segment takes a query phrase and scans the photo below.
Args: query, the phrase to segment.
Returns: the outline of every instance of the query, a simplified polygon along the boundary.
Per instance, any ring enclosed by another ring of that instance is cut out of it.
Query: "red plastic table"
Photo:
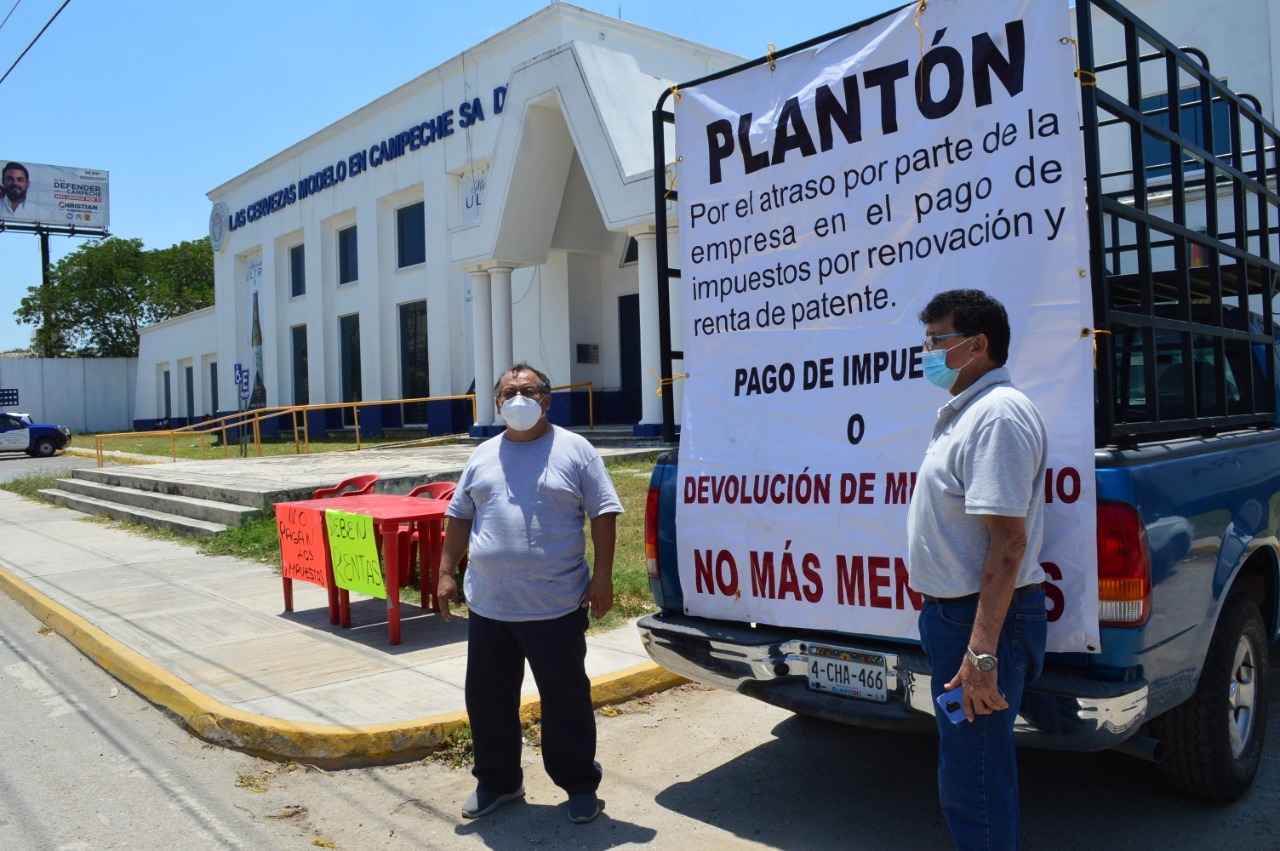
[[[296,501],[277,505],[311,511],[339,510],[369,516],[381,538],[383,573],[387,591],[387,602],[390,643],[397,646],[401,640],[399,601],[401,562],[408,554],[400,552],[400,527],[405,524],[417,527],[424,566],[437,563],[441,555],[444,515],[450,501],[388,494],[367,494]],[[333,580],[332,562],[326,543],[325,558],[331,596],[331,619],[332,623],[334,588],[336,592],[339,621],[343,627],[350,627],[349,591],[337,588]],[[424,586],[431,571],[423,570],[421,575]],[[291,592],[286,584],[286,603],[290,602]],[[428,598],[427,588],[422,587],[424,604]]]

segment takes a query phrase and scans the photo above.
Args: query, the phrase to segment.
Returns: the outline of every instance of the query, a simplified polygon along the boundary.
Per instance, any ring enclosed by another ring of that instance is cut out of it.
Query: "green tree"
[[[155,322],[172,318],[214,305],[214,267],[213,252],[207,237],[197,240],[182,242],[165,249],[158,249],[147,252],[148,274],[153,289],[151,301],[153,312],[148,321]]]
[[[35,348],[48,356],[89,356],[104,357],[137,356],[139,328],[209,306],[214,303],[213,254],[207,239],[184,242],[165,249],[145,251],[141,240],[114,238],[86,244],[57,262],[50,271],[47,286],[29,288],[14,315],[21,323],[35,326]]]

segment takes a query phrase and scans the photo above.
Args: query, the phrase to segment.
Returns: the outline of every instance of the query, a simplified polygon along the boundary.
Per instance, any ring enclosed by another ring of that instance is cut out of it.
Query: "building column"
[[[495,411],[490,392],[494,378],[494,362],[493,357],[491,283],[489,271],[471,271],[470,275],[472,280],[472,340],[475,369],[476,415],[475,426],[485,426],[494,424]],[[508,316],[510,311],[509,284],[508,286]]]
[[[658,288],[659,284],[656,249],[656,235],[650,231],[633,235],[637,242],[641,344],[641,372],[642,414],[640,422],[635,431],[638,435],[660,433],[662,424],[662,409],[661,398],[657,394],[661,372],[661,355]]]
[[[499,266],[489,269],[492,285],[492,356],[493,360],[491,384],[497,380],[497,370],[507,370],[513,363],[512,320],[512,287],[511,278],[512,268]]]

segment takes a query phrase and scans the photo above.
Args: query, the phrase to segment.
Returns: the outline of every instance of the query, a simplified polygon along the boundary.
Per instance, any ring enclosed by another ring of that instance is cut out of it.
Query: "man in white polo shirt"
[[[920,638],[930,662],[934,700],[947,693],[963,712],[963,719],[953,723],[942,710],[936,712],[939,735],[939,792],[943,811],[959,849],[1013,849],[1019,847],[1019,804],[1013,728],[1025,685],[1037,677],[1043,665],[1047,624],[1042,569],[1038,562],[1043,529],[1046,434],[1040,415],[1029,399],[1012,385],[1006,363],[1011,335],[1006,311],[998,301],[980,290],[953,290],[936,294],[919,316],[925,327],[924,377],[953,396],[941,409],[917,478],[908,518],[910,585],[926,598],[919,617]]]

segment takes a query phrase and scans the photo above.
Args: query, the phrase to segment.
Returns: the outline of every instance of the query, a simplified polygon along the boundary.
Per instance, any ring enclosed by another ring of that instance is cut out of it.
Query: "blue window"
[[[289,252],[290,258],[290,295],[295,298],[305,294],[305,245],[298,245],[290,248]]]
[[[218,388],[218,381],[217,362],[209,362],[209,373],[211,397],[211,406],[213,414],[216,417],[219,411]]]
[[[357,227],[352,226],[337,232],[338,252],[338,284],[354,283],[358,278]]]
[[[307,331],[307,325],[291,326],[291,337],[293,376],[293,402],[296,406],[309,404],[309,369]]]
[[[397,267],[401,268],[425,263],[425,225],[424,202],[419,202],[396,210],[397,224]]]
[[[1180,134],[1184,139],[1202,148],[1207,147],[1207,137],[1201,111],[1200,98],[1202,89],[1198,85],[1179,90],[1179,102]],[[1172,158],[1169,144],[1144,133],[1143,142],[1143,157],[1148,179],[1169,176],[1172,172]],[[1219,99],[1211,103],[1211,116],[1214,154],[1221,156],[1230,155],[1232,144],[1232,132],[1227,101]],[[1169,95],[1165,93],[1142,99],[1141,108],[1152,122],[1165,127],[1170,127]],[[1203,164],[1189,154],[1183,154],[1184,170],[1199,169]]]

